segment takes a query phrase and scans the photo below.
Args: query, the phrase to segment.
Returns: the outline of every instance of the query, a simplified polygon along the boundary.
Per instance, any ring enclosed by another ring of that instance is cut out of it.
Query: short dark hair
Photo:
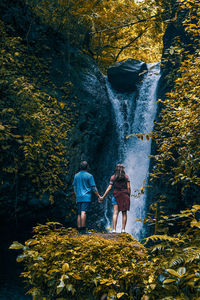
[[[88,165],[87,161],[81,161],[80,165],[80,169],[83,170],[87,170],[89,165]]]

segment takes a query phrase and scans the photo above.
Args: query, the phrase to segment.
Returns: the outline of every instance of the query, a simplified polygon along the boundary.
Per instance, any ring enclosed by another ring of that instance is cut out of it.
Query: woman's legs
[[[127,221],[127,211],[122,211],[122,231],[125,231],[125,229]]]
[[[112,219],[113,223],[113,230],[117,231],[116,230],[117,221],[118,215],[118,205],[113,205],[113,221]]]

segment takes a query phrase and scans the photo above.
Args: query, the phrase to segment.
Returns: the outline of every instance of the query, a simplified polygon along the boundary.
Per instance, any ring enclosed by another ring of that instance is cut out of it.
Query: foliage
[[[191,41],[191,45],[172,47],[168,48],[169,54],[169,59],[176,64],[176,59],[180,60],[180,67],[176,70],[174,86],[173,90],[167,94],[164,100],[159,100],[163,108],[160,115],[160,120],[156,124],[154,135],[158,148],[158,153],[154,156],[155,164],[151,180],[164,175],[172,185],[181,184],[183,193],[185,188],[196,187],[200,187],[200,150],[199,146],[200,134],[200,125],[199,121],[200,111],[200,84],[199,86],[200,70],[199,41],[200,23],[199,19],[200,7],[199,1],[193,0],[189,1],[179,0],[179,13],[185,14],[185,20],[183,26],[185,33]]]
[[[199,220],[200,206],[195,204],[192,208],[182,211],[178,214],[165,217],[166,227],[168,223],[173,223],[174,227],[178,228],[177,233],[173,234],[172,236],[159,234],[151,236],[146,239],[146,244],[150,243],[151,247],[148,249],[151,251],[152,275],[149,279],[149,284],[145,292],[149,297],[149,299],[199,299],[200,295],[199,289],[200,279],[199,269],[200,267],[200,224]]]
[[[162,224],[162,228],[172,226],[174,233],[170,234],[158,229],[158,224],[151,218],[145,222],[153,222],[157,230],[155,234],[146,238],[145,242],[146,248],[128,234],[103,234],[94,232],[89,235],[78,235],[75,229],[62,227],[60,223],[50,222],[34,228],[35,236],[22,244],[16,241],[9,248],[24,251],[17,258],[17,262],[24,262],[25,270],[21,275],[31,287],[28,293],[38,297],[47,297],[47,299],[53,299],[57,297],[63,299],[98,299],[107,295],[109,299],[149,299],[153,300],[170,299],[198,299],[200,295],[199,287],[200,283],[200,276],[199,272],[200,264],[200,205],[194,205],[191,209],[187,209],[175,215],[167,216],[162,215],[157,221]]]
[[[15,35],[13,27],[6,27],[2,21],[0,27],[2,36],[0,57],[1,73],[0,127],[1,155],[0,162],[2,171],[0,180],[2,188],[7,182],[17,193],[19,181],[24,184],[31,183],[37,193],[41,196],[46,193],[52,202],[54,193],[65,186],[65,179],[64,175],[67,173],[69,152],[71,151],[69,141],[75,115],[74,110],[75,103],[69,97],[71,86],[71,82],[66,82],[64,87],[58,92],[55,85],[51,82],[49,72],[50,72],[49,61],[38,56],[38,45],[35,45],[35,49],[24,43],[23,39]]]
[[[58,297],[64,299],[100,299],[101,296],[107,295],[109,299],[135,299],[136,294],[140,298],[145,283],[150,275],[151,271],[148,260],[148,256],[144,247],[137,241],[128,234],[120,234],[118,235],[94,233],[80,236],[75,229],[67,229],[63,227],[58,223],[49,222],[44,225],[38,225],[34,230],[35,236],[23,245],[17,242],[13,242],[10,249],[22,249],[23,253],[17,257],[17,262],[24,261],[26,271],[21,274],[32,288],[28,293],[52,299]]]
[[[143,60],[147,62],[159,61],[162,51],[162,37],[165,27],[163,20],[167,18],[168,14],[153,0],[138,1],[126,0],[110,0],[96,1],[90,0],[86,1],[82,0],[68,0],[40,1],[26,0],[27,3],[38,16],[57,31],[65,35],[71,44],[75,46],[94,57],[101,67],[110,65],[113,61],[130,57]]]
[[[159,234],[167,234],[169,230],[169,227],[174,224],[172,224],[168,222],[166,225],[166,219],[169,220],[166,216],[165,209],[166,211],[166,196],[161,195],[159,199],[150,205],[148,211],[147,216],[143,221],[145,224],[146,222],[148,226],[154,227],[154,231],[154,235]],[[150,230],[151,234],[153,231],[151,230]]]

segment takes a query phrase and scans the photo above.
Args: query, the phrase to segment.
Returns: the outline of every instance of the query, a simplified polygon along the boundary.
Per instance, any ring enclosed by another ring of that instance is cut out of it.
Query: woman
[[[115,233],[116,231],[117,220],[119,212],[122,211],[122,228],[121,232],[125,232],[125,228],[127,220],[127,212],[130,208],[130,192],[131,194],[130,182],[129,177],[125,174],[125,170],[123,165],[121,164],[117,164],[115,168],[114,175],[111,176],[109,185],[104,194],[101,198],[101,200],[105,200],[104,199],[113,187],[113,195],[112,199],[113,211],[113,228],[112,232]]]

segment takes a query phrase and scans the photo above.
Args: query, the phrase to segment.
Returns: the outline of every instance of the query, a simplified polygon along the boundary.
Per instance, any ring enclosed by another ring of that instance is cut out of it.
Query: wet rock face
[[[72,145],[74,149],[73,156],[70,161],[69,182],[72,182],[72,179],[75,173],[79,171],[79,165],[81,160],[83,159],[88,161],[90,167],[89,172],[93,174],[99,193],[103,194],[109,182],[109,179],[113,172],[118,155],[118,149],[117,136],[115,124],[115,119],[112,105],[109,99],[106,86],[105,77],[99,70],[91,60],[88,65],[87,72],[79,72],[79,82],[76,81],[76,91],[79,102],[79,115],[78,120],[73,132],[72,139]],[[105,224],[104,216],[105,204],[99,205],[96,195],[93,195],[90,212],[88,215],[87,223],[90,228],[102,229]]]
[[[75,169],[77,170],[79,166],[80,160],[84,159],[88,161],[92,172],[99,177],[99,172],[101,172],[101,177],[108,173],[110,174],[108,165],[112,167],[112,162],[106,165],[106,161],[110,162],[111,158],[117,156],[116,150],[117,148],[115,120],[113,109],[107,93],[106,83],[103,75],[94,64],[91,64],[88,72],[79,74],[79,83],[76,87],[80,107],[79,108],[79,117],[72,138],[73,144],[75,147]]]
[[[15,36],[19,36],[29,48],[31,53],[36,53],[37,58],[44,59],[49,62],[49,77],[54,86],[52,93],[56,93],[56,97],[61,100],[63,95],[62,91],[66,83],[70,83],[70,92],[69,101],[75,102],[74,114],[76,119],[73,131],[70,137],[70,141],[71,150],[69,154],[69,158],[68,172],[66,175],[66,189],[60,191],[55,195],[53,205],[50,202],[47,194],[41,199],[36,195],[31,183],[27,180],[21,181],[19,179],[17,194],[16,198],[16,191],[11,189],[9,182],[5,182],[1,196],[0,223],[6,224],[15,222],[17,218],[18,223],[34,224],[48,220],[58,221],[68,226],[76,226],[76,218],[75,214],[68,218],[65,217],[73,210],[75,211],[75,201],[72,186],[72,182],[74,174],[79,171],[80,159],[86,159],[89,163],[90,167],[90,171],[94,176],[99,192],[103,193],[107,185],[109,176],[112,174],[117,157],[117,141],[112,106],[108,98],[105,79],[104,75],[100,72],[92,58],[83,54],[80,50],[69,45],[64,36],[53,30],[50,26],[41,23],[40,19],[26,6],[23,0],[17,1],[13,7],[13,0],[4,1],[0,5],[2,18],[7,27],[12,27]],[[100,214],[100,206],[97,205],[96,197],[94,198],[90,223],[96,223],[97,218]],[[47,85],[48,92],[51,93],[51,87]]]
[[[171,48],[180,47],[184,49],[188,53],[192,54],[195,50],[193,43],[190,39],[189,34],[185,31],[184,26],[185,20],[187,19],[187,15],[179,10],[178,6],[174,6],[170,19],[174,19],[174,21],[168,24],[163,39],[163,43],[164,45],[162,57],[161,64],[162,75],[159,82],[157,97],[159,99],[165,99],[167,93],[172,91],[176,80],[180,75],[179,70],[182,61],[186,60],[186,55],[181,56],[178,52],[171,54],[169,50]],[[190,207],[193,204],[199,203],[199,194],[198,187],[192,186],[194,187],[185,188],[183,193],[182,188],[183,186],[180,184],[173,186],[170,183],[170,176],[166,174],[167,175],[160,176],[154,183],[152,188],[148,190],[147,201],[147,208],[153,202],[157,201],[161,195],[166,197],[167,200],[164,205],[166,213],[173,213],[178,212],[182,209]],[[162,115],[163,104],[160,102],[158,103],[157,116],[156,121],[159,121]],[[155,142],[153,139],[152,144],[151,154],[156,156],[158,148]],[[154,162],[155,161],[151,160],[150,165],[150,171],[151,173],[154,167]],[[177,14],[176,18],[173,17]]]
[[[144,77],[142,76],[147,70],[147,64],[139,60],[132,59],[128,59],[128,60],[116,63],[108,69],[108,79],[114,89],[120,92],[127,92],[136,91],[137,87],[137,85],[141,80]]]

